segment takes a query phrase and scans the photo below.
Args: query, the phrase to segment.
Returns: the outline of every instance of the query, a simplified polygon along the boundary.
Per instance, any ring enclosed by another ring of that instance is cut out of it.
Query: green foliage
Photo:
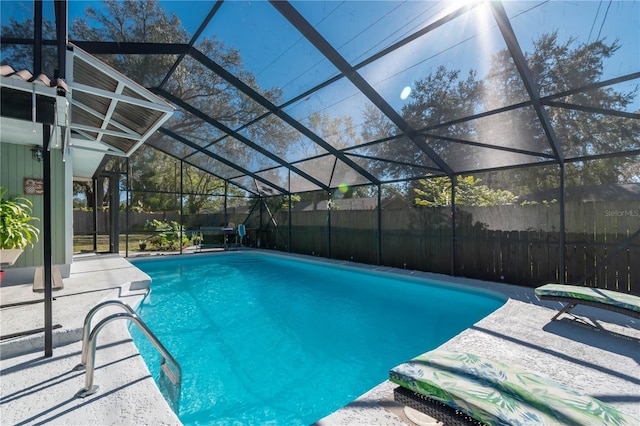
[[[78,208],[87,207],[91,209],[93,208],[94,201],[93,188],[91,181],[82,180],[84,181],[73,181],[73,191],[74,197],[73,202],[74,208]],[[99,203],[102,204],[102,200],[99,200]]]
[[[185,245],[189,242],[189,239],[183,231],[182,227],[177,221],[166,222],[153,219],[146,222],[144,226],[144,230],[154,232],[154,234],[146,240],[152,250],[176,250]],[[143,243],[146,241],[141,241],[138,243]]]
[[[39,220],[31,216],[33,205],[31,201],[26,198],[17,196],[12,196],[5,199],[5,194],[9,191],[5,188],[0,188],[0,222],[2,226],[0,228],[0,247],[4,249],[24,249],[29,245],[32,247],[38,240],[40,230],[30,222]]]
[[[204,239],[203,235],[201,232],[197,232],[192,235],[191,243],[195,245],[201,245]]]
[[[16,70],[24,69],[33,70],[33,61],[34,49],[32,44],[16,44],[9,47],[3,43],[2,48],[2,65],[8,64]],[[8,37],[8,38],[27,39],[33,38],[35,25],[33,19],[29,18],[22,21],[17,21],[15,17],[5,15],[2,20],[3,24],[0,31],[3,38]],[[42,69],[45,74],[52,76],[57,68],[58,59],[55,50],[50,48],[44,48],[42,51]],[[43,39],[56,40],[55,24],[50,19],[43,19],[42,25]],[[8,24],[5,24],[5,18],[8,18]]]
[[[129,205],[129,211],[131,212],[135,212],[139,213],[144,212],[144,207],[143,203],[141,199],[136,199],[133,203]]]
[[[562,40],[557,31],[543,34],[533,42],[533,50],[524,54],[529,67],[543,96],[586,86],[605,79],[606,62],[621,47],[618,41],[597,40],[590,43],[581,43],[575,38]],[[603,114],[593,114],[570,108],[552,108],[550,113],[556,137],[565,158],[620,152],[632,149],[640,144],[640,120]],[[567,186],[595,185],[618,182],[634,161],[629,157],[618,156],[595,161],[573,162],[566,165]],[[513,112],[500,123],[496,120],[488,122],[493,129],[513,129],[505,133],[493,132],[497,138],[506,136],[511,140],[510,146],[534,151],[542,149],[547,153],[551,153],[550,144],[540,128],[524,108]],[[522,97],[522,85],[513,83],[519,81],[518,73],[508,52],[502,51],[493,56],[491,68],[485,87],[488,99],[497,99],[504,105]],[[626,111],[637,97],[639,87],[626,92],[616,90],[616,85],[575,93],[562,98],[562,102],[580,105],[590,105],[609,110]],[[558,174],[550,175],[547,168],[523,168],[518,175],[519,186],[525,187],[532,192],[558,187]]]
[[[546,206],[549,206],[550,204],[554,204],[558,202],[558,200],[554,198],[555,199],[547,200],[542,200],[541,203]],[[520,203],[521,206],[530,205],[536,205],[540,204],[539,202],[535,201],[528,201],[526,200]]]
[[[293,208],[293,206],[301,201],[301,196],[298,194],[292,194],[291,197],[287,196],[282,196],[281,199],[282,197],[281,209],[286,210],[288,210],[290,207]]]
[[[370,104],[362,111],[364,120],[354,119],[349,115],[315,111],[305,119],[304,125],[336,149],[362,146],[358,151],[362,167],[384,182],[415,178],[435,166],[425,147],[458,170],[490,169],[540,161],[536,154],[553,155],[556,148],[568,159],[635,150],[640,143],[640,121],[633,117],[585,111],[581,108],[546,106],[559,147],[554,147],[533,112],[519,72],[508,49],[493,52],[489,69],[484,76],[473,69],[465,70],[439,66],[411,83],[411,97],[402,105],[401,116],[413,130],[400,129],[378,108]],[[557,31],[541,34],[531,42],[532,49],[523,53],[541,97],[564,93],[556,102],[593,107],[605,111],[629,111],[638,96],[638,87],[593,84],[607,80],[608,61],[620,48],[620,41],[602,39],[584,43],[574,38],[562,38]],[[198,168],[189,166],[183,171],[184,188],[177,188],[181,171],[175,160],[143,145],[130,160],[130,181],[135,182],[134,205],[142,211],[176,211],[182,206],[187,214],[220,209],[223,181],[203,170],[222,170],[221,176],[228,175],[217,160],[198,154]],[[130,42],[187,43],[192,37],[175,14],[166,12],[158,0],[136,1],[105,0],[98,6],[88,5],[84,15],[70,22],[71,38],[76,40]],[[233,129],[239,128],[264,113],[263,108],[246,96],[239,96],[233,85],[190,56],[183,60],[163,87],[186,103]],[[307,158],[319,155],[310,163],[314,173],[329,175],[336,160],[317,144],[310,142],[273,114],[243,129],[243,134],[266,150],[286,159],[294,153]],[[213,126],[205,125],[194,115],[179,109],[164,127],[203,147],[215,143],[215,153],[231,161],[251,163],[251,168],[277,183],[278,177],[269,157],[256,154],[240,141],[230,137],[220,144],[222,133]],[[640,180],[638,155],[566,163],[566,185],[572,186]],[[260,87],[255,76],[246,69],[239,52],[212,35],[202,35],[193,47],[277,105],[283,103],[282,88]],[[175,55],[104,55],[99,58],[145,87],[158,87],[175,61]],[[549,173],[549,166],[507,170],[501,188],[522,194],[558,187],[559,173]],[[26,68],[32,67],[33,48],[25,44],[8,45],[3,51],[3,62]],[[10,16],[8,23],[2,26],[2,36],[16,39],[33,37],[33,20],[18,22]],[[192,149],[178,144],[167,136],[155,133],[154,137],[175,147],[175,157],[184,158],[193,154]],[[56,59],[53,49],[44,49],[45,70],[53,70]],[[55,39],[55,27],[45,18],[43,31],[46,39]],[[499,193],[486,193],[484,202],[501,202]],[[114,160],[113,170],[124,171],[124,159]],[[78,188],[91,206],[90,188]],[[471,120],[460,119],[491,111],[496,112]],[[394,137],[413,133],[421,140]],[[508,150],[489,149],[491,145]],[[573,90],[592,86],[590,90]]]
[[[97,41],[137,42],[184,43],[189,40],[189,36],[183,27],[181,22],[175,14],[167,14],[157,0],[133,1],[104,0],[95,8],[89,2],[83,17],[76,18],[70,24],[70,35],[73,39]],[[153,87],[158,85],[176,59],[170,55],[110,55],[101,59],[131,78],[146,87]]]
[[[459,140],[464,143],[443,142],[438,138],[426,138],[428,146],[447,163],[454,165],[457,170],[475,170],[523,163],[524,159],[520,153],[478,148],[463,142],[468,141],[553,155],[552,145],[530,108],[517,108],[507,112],[494,114],[475,120],[458,120],[485,111],[490,111],[524,101],[527,97],[521,78],[507,49],[494,53],[491,59],[491,66],[486,76],[478,76],[473,69],[466,73],[441,66],[413,84],[410,97],[402,107],[402,117],[416,130],[439,126],[430,133]],[[620,49],[619,41],[598,40],[584,44],[573,38],[562,40],[556,32],[541,35],[533,41],[533,49],[524,55],[543,96],[585,87],[608,78],[603,75],[608,60]],[[605,114],[596,114],[570,108],[548,108],[560,150],[566,158],[630,151],[640,144],[640,120]],[[619,156],[593,161],[566,163],[567,186],[592,185],[640,180],[638,156]],[[392,142],[368,145],[362,153],[372,158],[391,159],[395,161],[372,161],[368,169],[375,175],[404,177],[412,173],[410,166],[433,167],[433,163],[417,145],[395,138]],[[564,96],[561,101],[571,104],[596,106],[608,110],[627,111],[637,97],[640,88],[624,90],[612,85]],[[559,171],[550,172],[549,166],[505,170],[501,188],[523,194],[559,187]],[[364,111],[365,123],[360,134],[364,141],[383,140],[399,132],[384,114],[372,106]],[[456,123],[446,126],[440,126],[448,122]]]
[[[518,197],[509,191],[500,189],[492,189],[484,185],[479,185],[481,179],[470,176],[465,176],[458,175],[456,182],[456,205],[467,206],[491,206],[517,203]],[[414,188],[414,192],[419,196],[415,198],[416,205],[431,207],[451,206],[451,180],[447,177],[432,177],[425,179],[420,179],[419,183],[423,188]]]
[[[334,117],[327,113],[323,112],[315,112],[307,118],[307,127],[322,138],[325,141],[337,149],[347,148],[347,147],[361,144],[362,142],[358,136],[352,117],[347,115],[345,116]],[[316,153],[321,155],[322,151],[317,146]],[[332,166],[332,162],[329,159],[329,162]]]
[[[81,199],[77,197],[74,197],[73,200],[73,209],[76,210],[83,210],[87,209],[86,203]]]
[[[205,157],[198,161],[199,168],[185,165],[181,171],[180,162],[147,145],[142,145],[129,160],[129,180],[132,184],[132,203],[137,211],[155,212],[178,211],[182,205],[186,214],[196,214],[203,210],[219,210],[223,204],[221,195],[225,195],[224,180],[206,171],[219,167],[216,160]],[[166,12],[158,0],[136,1],[106,0],[98,7],[88,6],[83,17],[74,19],[69,28],[74,39],[96,41],[171,43],[188,43],[190,35],[175,14]],[[233,129],[256,116],[256,105],[249,98],[235,96],[235,91],[227,81],[206,69],[196,61],[185,60],[175,72],[166,89],[209,116],[218,118]],[[144,87],[157,87],[175,62],[173,55],[108,55],[100,58]],[[211,35],[199,37],[194,47],[253,87],[258,86],[253,75],[245,70],[239,53]],[[221,134],[212,126],[203,126],[200,119],[179,109],[163,127],[203,146],[219,138]],[[250,138],[262,140],[266,148],[275,153],[284,153],[295,132],[279,120],[270,120],[269,124],[252,126],[248,131]],[[226,145],[228,159],[236,158],[246,146],[239,143]],[[109,170],[126,171],[125,159],[113,158],[108,166]],[[266,97],[278,104],[282,94],[280,89],[262,90]],[[191,148],[180,145],[175,153],[179,158],[192,154]],[[230,184],[227,195],[241,195],[239,189]],[[173,146],[174,140],[158,133],[153,138],[166,138]]]

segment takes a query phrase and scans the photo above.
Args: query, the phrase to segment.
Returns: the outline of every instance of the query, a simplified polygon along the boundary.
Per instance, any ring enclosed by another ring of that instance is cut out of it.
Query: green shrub
[[[31,216],[33,205],[31,201],[26,198],[17,196],[12,196],[5,199],[4,197],[8,190],[4,188],[0,188],[0,247],[4,249],[24,249],[29,245],[33,246],[38,240],[40,230],[30,222],[39,220]]]
[[[189,243],[189,239],[183,231],[182,226],[176,221],[167,222],[154,219],[152,220],[147,220],[144,226],[144,230],[154,232],[154,235],[148,238],[147,241],[150,245],[152,250],[176,250]]]

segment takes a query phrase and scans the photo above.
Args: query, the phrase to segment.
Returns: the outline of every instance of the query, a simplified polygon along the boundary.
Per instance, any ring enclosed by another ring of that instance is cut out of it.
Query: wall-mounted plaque
[[[42,195],[44,191],[43,188],[43,180],[39,178],[24,178],[23,184],[24,190],[24,194],[29,195]]]

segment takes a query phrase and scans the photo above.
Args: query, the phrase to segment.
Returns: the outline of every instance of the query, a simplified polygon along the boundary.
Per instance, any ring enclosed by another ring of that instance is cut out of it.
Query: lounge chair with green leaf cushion
[[[541,300],[558,301],[568,304],[552,318],[552,321],[559,317],[562,313],[567,313],[576,306],[580,304],[591,306],[616,312],[631,316],[636,318],[640,318],[640,297],[634,295],[603,289],[573,285],[553,284],[547,284],[535,289],[536,296]]]
[[[640,425],[640,420],[619,411],[613,407],[594,398],[576,392],[537,374],[516,369],[498,361],[463,352],[454,352],[437,349],[419,356],[390,370],[390,380],[400,386],[394,393],[395,400],[416,409],[442,421],[446,424],[474,424],[469,418],[473,419],[476,424],[501,425]],[[442,405],[452,410],[442,418]]]

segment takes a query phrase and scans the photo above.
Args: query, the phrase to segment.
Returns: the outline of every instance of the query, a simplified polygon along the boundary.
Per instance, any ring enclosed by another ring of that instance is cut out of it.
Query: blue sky
[[[226,2],[203,34],[215,36],[240,51],[245,64],[256,76],[261,87],[266,88],[277,86],[284,89],[286,98],[307,89],[338,72],[265,1]],[[619,40],[622,47],[605,66],[603,78],[608,79],[640,70],[640,3],[629,1],[618,2],[596,1],[509,1],[504,4],[524,51],[532,51],[532,41],[544,33],[557,30],[562,41],[572,37],[581,42],[593,41],[599,35],[609,42]],[[397,54],[378,61],[378,72],[369,67],[370,83],[386,96],[397,108],[401,108],[400,92],[408,85],[441,65],[457,67],[462,70],[478,69],[480,77],[487,72],[491,53],[505,48],[491,15],[479,8],[447,25],[434,37],[426,36],[414,42]],[[346,59],[355,63],[398,40],[441,14],[444,7],[435,2],[416,1],[400,2],[378,1],[339,1],[319,2],[299,1],[292,3],[300,12]],[[166,7],[177,14],[193,32],[201,21],[193,15],[205,16],[211,2],[193,2],[187,9],[182,2],[163,2]],[[324,97],[324,104],[335,108],[337,100]],[[633,109],[640,109],[640,101],[635,102]],[[351,109],[348,99],[343,109]],[[324,107],[310,103],[310,108]]]
[[[226,1],[203,34],[215,36],[231,47],[238,49],[246,66],[256,77],[261,88],[281,87],[287,99],[335,75],[338,71],[325,59],[265,0],[252,1]],[[506,1],[505,7],[524,51],[532,51],[532,41],[544,33],[557,30],[563,40],[573,37],[582,42],[592,41],[599,35],[608,41],[619,40],[622,47],[605,66],[603,78],[608,79],[640,70],[640,3],[636,1]],[[368,81],[398,109],[402,107],[401,92],[419,78],[427,75],[440,65],[462,70],[477,69],[482,77],[488,70],[490,55],[504,46],[490,14],[480,7],[439,30],[416,41],[361,71]],[[438,16],[443,8],[460,2],[439,3],[426,1],[298,1],[292,3],[346,59],[355,63],[396,41]],[[160,1],[165,8],[179,17],[190,35],[196,30],[215,2],[203,1]],[[311,98],[307,104],[310,109],[337,108],[353,110],[352,102],[361,102],[349,94],[356,91],[347,84],[333,94],[324,95],[321,104]],[[1,7],[3,25],[10,16],[22,19],[32,13],[32,1],[2,0]],[[88,5],[99,8],[102,2],[73,0],[69,2],[70,20],[83,14]],[[52,1],[45,3],[45,16],[52,16]],[[631,109],[640,109],[640,99],[636,101]]]
[[[286,101],[338,74],[338,70],[317,50],[267,1],[226,1],[204,32],[203,36],[216,37],[230,47],[238,50],[247,70],[256,78],[258,91],[279,87]],[[416,81],[432,74],[440,66],[461,71],[463,76],[470,70],[477,70],[477,79],[484,79],[490,68],[491,56],[507,48],[488,5],[484,4],[358,70],[360,74],[398,112],[413,98],[401,99],[401,92],[412,89]],[[622,46],[604,65],[602,81],[640,71],[640,1],[505,1],[504,5],[522,49],[527,53],[533,52],[533,42],[542,35],[557,31],[561,42],[576,39],[574,47],[600,38],[609,43],[616,41]],[[431,23],[457,2],[403,1],[351,1],[295,1],[291,3],[345,59],[354,65]],[[343,79],[285,108],[286,112],[309,127],[308,117],[314,112],[322,112],[332,118],[353,118],[355,139],[359,137],[366,118],[363,111],[372,103],[347,79]],[[189,34],[194,33],[215,2],[211,1],[160,1],[161,5],[178,16]],[[32,1],[2,0],[0,4],[3,25],[12,16],[18,19],[30,18]],[[70,1],[70,20],[83,15],[87,5],[98,9],[102,2]],[[478,107],[492,109],[504,106],[500,102],[512,103],[527,100],[525,90],[521,87],[522,99],[485,99],[485,104]],[[338,135],[320,135],[326,140],[336,139],[336,145],[353,146],[361,142],[349,139],[341,129]],[[615,86],[614,90],[628,92],[638,87],[640,82],[636,80]],[[640,96],[636,95],[634,102],[625,110],[640,111]],[[52,1],[46,1],[45,16],[52,18]],[[298,159],[301,151],[290,154]]]

